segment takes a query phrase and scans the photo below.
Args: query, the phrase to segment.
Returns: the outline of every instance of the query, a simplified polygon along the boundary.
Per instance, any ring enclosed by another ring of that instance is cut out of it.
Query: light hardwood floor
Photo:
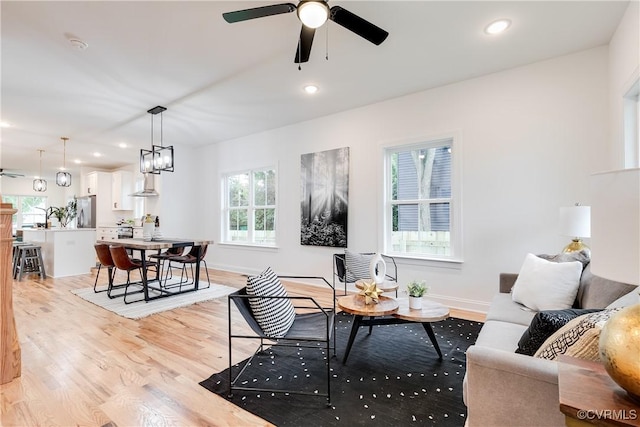
[[[126,319],[87,302],[72,294],[70,290],[93,286],[94,274],[60,279],[39,279],[35,274],[13,284],[15,317],[22,351],[22,377],[0,387],[0,425],[5,426],[206,426],[257,426],[270,424],[204,389],[197,383],[228,366],[228,343],[227,298],[221,298],[135,320]],[[212,282],[241,288],[247,279],[241,275],[209,269]],[[326,301],[327,294],[319,288],[305,285],[286,284],[290,293],[310,295]],[[238,349],[234,346],[234,363],[248,357],[254,349],[255,343],[249,343]],[[482,321],[484,316],[452,310],[452,316]],[[247,328],[239,314],[234,313],[232,320],[234,328]],[[101,282],[106,282],[106,275],[101,272]]]

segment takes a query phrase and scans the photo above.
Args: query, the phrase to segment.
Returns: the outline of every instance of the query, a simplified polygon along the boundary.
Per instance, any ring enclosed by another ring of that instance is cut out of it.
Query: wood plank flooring
[[[269,423],[243,410],[199,386],[198,382],[228,366],[228,342],[227,299],[223,298],[165,312],[138,320],[127,319],[91,304],[72,294],[69,290],[93,286],[95,273],[88,275],[42,280],[35,274],[13,284],[15,318],[22,351],[22,377],[0,387],[0,425],[5,426],[214,426],[261,426]],[[242,275],[210,269],[211,281],[239,288],[244,286],[246,279]],[[306,294],[327,302],[331,300],[321,288],[291,283],[286,285],[291,294]],[[244,359],[254,352],[254,342],[238,347],[234,346],[234,362]],[[455,311],[452,315],[482,322],[482,315]],[[232,318],[234,330],[247,327],[240,315],[234,312]],[[100,283],[106,283],[106,274],[102,272]]]

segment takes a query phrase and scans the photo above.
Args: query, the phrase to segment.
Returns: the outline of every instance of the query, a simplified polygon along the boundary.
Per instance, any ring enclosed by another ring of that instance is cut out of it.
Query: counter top
[[[42,231],[49,232],[64,232],[87,231],[96,231],[96,228],[24,228],[26,229],[21,229],[21,231],[26,232],[38,232]]]

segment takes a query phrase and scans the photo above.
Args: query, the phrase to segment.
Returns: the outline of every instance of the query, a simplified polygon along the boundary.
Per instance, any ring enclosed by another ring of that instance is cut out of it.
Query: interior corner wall
[[[611,40],[609,47],[610,124],[611,122],[610,135],[607,141],[610,147],[609,164],[600,170],[615,170],[624,168],[625,164],[624,154],[625,148],[623,119],[624,115],[623,106],[623,98],[632,84],[640,78],[640,1],[631,1]]]
[[[203,148],[199,157],[211,160],[200,196],[202,209],[206,214],[206,229],[220,243],[221,178],[224,173],[271,165],[278,167],[278,249],[265,249],[215,244],[208,257],[210,267],[254,274],[269,265],[280,274],[320,275],[332,280],[332,254],[344,249],[300,245],[300,154],[350,146],[350,172],[348,232],[349,248],[356,251],[373,251],[383,248],[379,240],[382,212],[381,182],[383,145],[455,132],[462,159],[462,212],[464,261],[461,265],[402,260],[398,265],[401,285],[414,278],[424,279],[430,286],[430,295],[456,307],[482,310],[497,291],[499,272],[518,272],[526,253],[556,253],[569,242],[569,237],[558,235],[559,207],[588,202],[587,176],[600,168],[601,160],[609,155],[606,140],[609,132],[608,89],[608,47],[601,47],[422,92]]]

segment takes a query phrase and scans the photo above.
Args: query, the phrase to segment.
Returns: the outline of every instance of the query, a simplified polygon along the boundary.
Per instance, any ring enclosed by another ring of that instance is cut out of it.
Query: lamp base
[[[578,238],[574,238],[570,244],[569,244],[564,248],[562,252],[564,253],[568,253],[579,252],[583,250],[589,250],[590,248],[582,242],[582,240]]]

